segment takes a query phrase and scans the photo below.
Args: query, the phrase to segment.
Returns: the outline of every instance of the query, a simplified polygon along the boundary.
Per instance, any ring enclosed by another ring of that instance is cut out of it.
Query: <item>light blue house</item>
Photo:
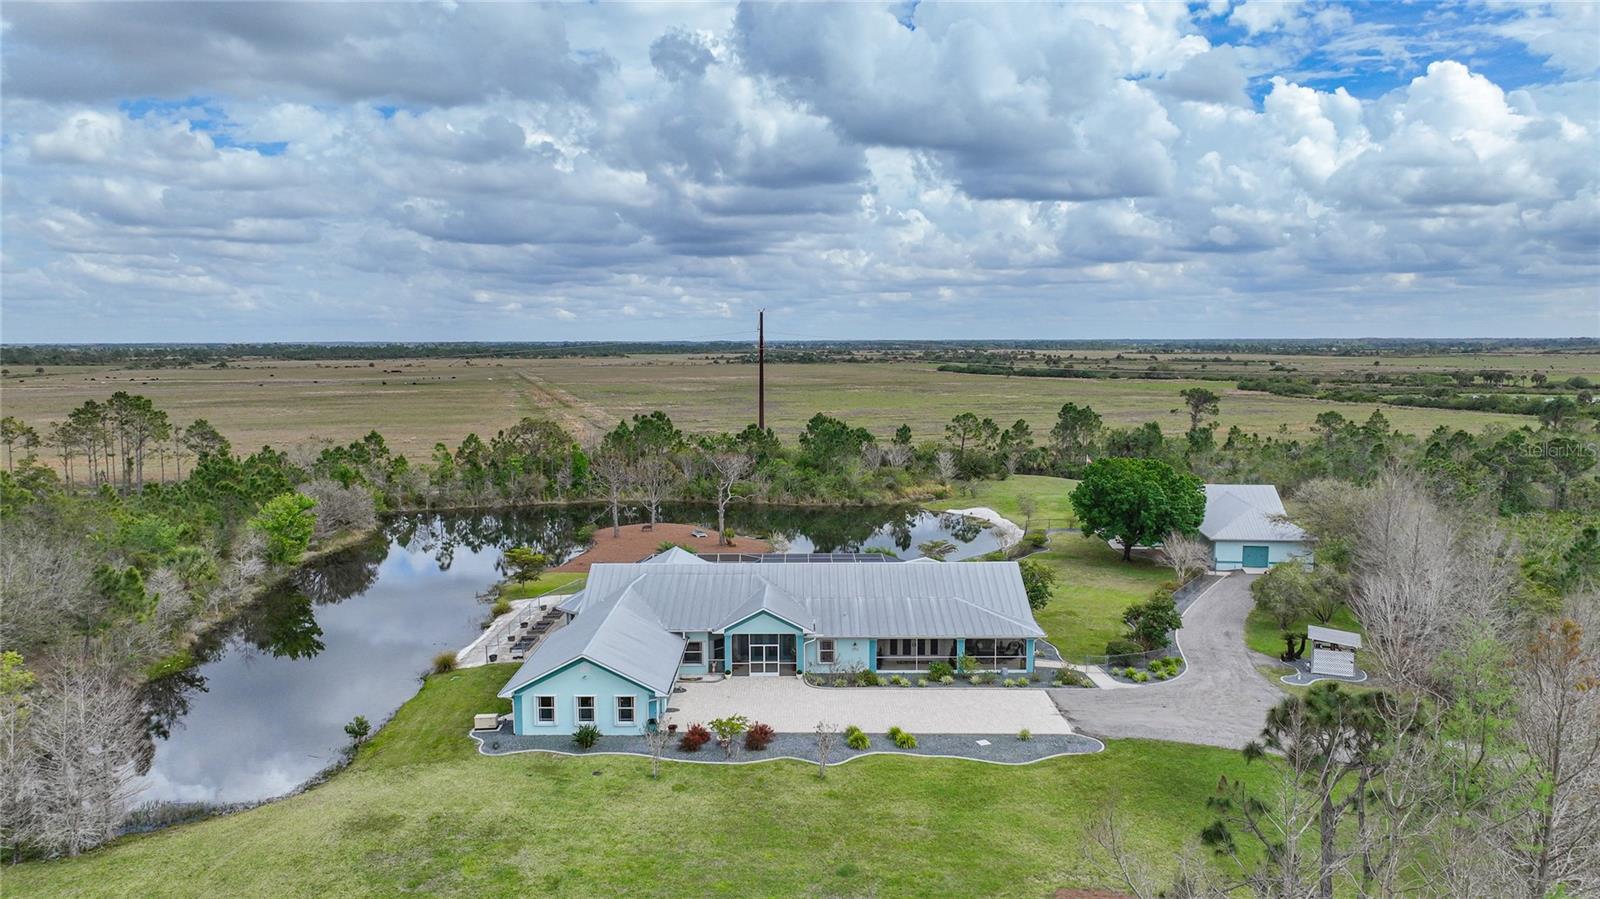
[[[1311,559],[1310,537],[1299,527],[1287,521],[1285,508],[1275,487],[1271,485],[1244,485],[1208,484],[1204,487],[1207,501],[1204,519],[1198,531],[1211,543],[1213,569],[1220,571],[1243,569],[1263,570],[1293,558]]]
[[[723,673],[735,676],[794,676],[809,670],[870,670],[888,673],[926,672],[929,664],[973,656],[984,669],[1032,671],[1035,640],[1045,636],[1033,618],[1016,562],[925,564],[847,562],[713,563],[677,550],[640,563],[592,565],[585,589],[558,607],[571,617],[540,644],[498,695],[511,699],[516,734],[567,734],[587,723],[607,734],[640,734],[662,717],[677,678]]]

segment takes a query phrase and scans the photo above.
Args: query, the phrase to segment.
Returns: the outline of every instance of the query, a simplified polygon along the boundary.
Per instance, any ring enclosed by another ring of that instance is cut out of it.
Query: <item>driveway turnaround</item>
[[[1276,660],[1249,650],[1244,643],[1244,621],[1253,604],[1249,588],[1256,575],[1234,574],[1221,580],[1187,609],[1178,639],[1188,667],[1183,675],[1172,681],[1116,690],[1064,688],[1047,691],[1079,732],[1102,738],[1137,737],[1237,748],[1260,736],[1267,710],[1286,696],[1257,671],[1255,666],[1271,664]]]
[[[1043,689],[1024,688],[813,687],[794,677],[732,677],[713,682],[680,683],[684,691],[672,694],[666,721],[682,727],[736,714],[767,724],[779,733],[810,733],[822,720],[842,728],[853,724],[870,733],[883,733],[895,725],[914,734],[1014,734],[1025,728],[1036,734],[1070,734],[1072,728]]]

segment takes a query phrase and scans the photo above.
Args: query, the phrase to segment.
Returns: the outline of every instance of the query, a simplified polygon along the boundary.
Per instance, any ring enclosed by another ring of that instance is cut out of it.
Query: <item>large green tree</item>
[[[1085,534],[1107,539],[1117,539],[1122,543],[1124,561],[1130,560],[1132,546],[1150,543],[1171,532],[1188,534],[1196,530],[1204,517],[1205,499],[1201,481],[1192,475],[1178,472],[1166,463],[1151,459],[1109,457],[1098,460],[1087,467],[1081,482],[1071,495],[1071,501]]]
[[[277,564],[292,564],[298,561],[309,545],[315,526],[315,518],[311,511],[316,501],[301,493],[289,492],[275,497],[264,504],[261,509],[251,520],[251,526],[266,539],[265,556],[268,561]]]

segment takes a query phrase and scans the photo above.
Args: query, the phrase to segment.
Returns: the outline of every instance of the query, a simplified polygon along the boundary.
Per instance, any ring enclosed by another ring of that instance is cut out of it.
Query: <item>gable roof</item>
[[[633,597],[623,596],[603,614],[581,616],[566,625],[550,632],[497,695],[507,698],[518,689],[539,680],[579,659],[586,659],[661,695],[668,694],[676,677],[685,641],[664,627],[645,604]]]
[[[679,546],[674,545],[665,551],[652,556],[644,560],[642,564],[713,564],[693,553]]]
[[[735,625],[763,612],[785,621],[807,633],[815,633],[814,620],[809,610],[784,590],[762,579],[747,600],[730,613],[727,619],[713,630],[721,630]]]
[[[1299,527],[1281,519],[1287,513],[1274,485],[1208,484],[1204,486],[1207,501],[1205,515],[1199,529],[1201,534],[1213,542],[1221,540],[1231,541],[1254,540],[1280,542],[1301,542],[1309,540],[1309,535]]]

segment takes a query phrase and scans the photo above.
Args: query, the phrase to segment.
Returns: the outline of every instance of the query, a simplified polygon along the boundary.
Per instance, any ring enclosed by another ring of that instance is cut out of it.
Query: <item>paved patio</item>
[[[958,689],[905,687],[815,688],[794,677],[733,677],[717,681],[681,683],[682,691],[672,696],[666,721],[683,727],[738,713],[768,724],[781,733],[810,733],[821,720],[843,727],[852,723],[871,733],[881,733],[896,725],[912,733],[979,734],[1014,734],[1025,727],[1035,734],[1071,734],[1073,729],[1044,690],[995,687]]]

